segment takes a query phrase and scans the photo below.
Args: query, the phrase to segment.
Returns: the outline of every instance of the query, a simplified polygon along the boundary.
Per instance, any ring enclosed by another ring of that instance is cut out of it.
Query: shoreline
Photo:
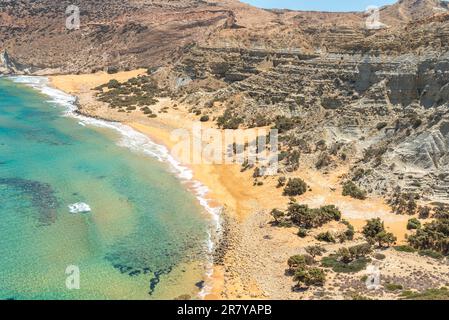
[[[174,118],[168,117],[162,119],[163,114],[153,119],[145,119],[129,117],[106,108],[93,97],[92,88],[107,82],[107,78],[121,79],[122,81],[127,78],[132,77],[144,72],[143,69],[119,74],[107,75],[103,73],[91,75],[68,75],[48,77],[51,86],[77,98],[78,109],[75,111],[80,115],[96,119],[123,124],[144,135],[156,143],[165,147],[170,150],[175,143],[170,137],[171,131],[181,128],[189,129],[193,121],[189,120],[183,121],[185,114]],[[246,177],[242,177],[239,165],[218,165],[200,164],[191,165],[180,162],[192,172],[192,177],[189,188],[193,194],[197,196],[194,185],[196,180],[208,189],[204,196],[213,208],[224,208],[221,220],[234,220],[241,222],[254,211],[255,207],[254,203],[258,197],[259,190],[248,192],[253,186],[250,173],[246,173]],[[222,265],[213,265],[212,273],[207,275],[210,281],[205,283],[205,287],[209,287],[210,292],[202,297],[207,300],[218,300],[223,299],[223,293],[225,286],[225,269]],[[219,242],[214,245],[220,248],[220,254],[224,261],[229,252],[228,246],[222,246]],[[227,232],[234,233],[229,238],[238,238],[235,228],[227,228]],[[225,239],[229,235],[222,235]]]
[[[170,173],[175,174],[180,181],[195,198],[203,209],[209,216],[211,226],[214,230],[208,231],[209,237],[207,241],[208,254],[213,257],[215,253],[215,246],[221,246],[218,240],[216,244],[214,238],[220,239],[221,228],[220,217],[222,209],[215,200],[208,197],[209,189],[198,180],[196,180],[191,172],[191,168],[185,166],[172,157],[169,151],[169,146],[156,137],[143,132],[131,123],[125,123],[106,117],[99,116],[84,112],[82,105],[79,101],[79,96],[75,93],[68,90],[63,90],[53,84],[50,78],[46,77],[31,77],[13,76],[13,81],[27,85],[50,97],[52,102],[56,103],[68,108],[66,111],[69,116],[77,118],[85,124],[90,124],[97,127],[107,127],[112,130],[117,131],[123,135],[122,128],[116,126],[124,126],[138,134],[145,136],[151,143],[161,148],[166,159],[156,156],[157,160],[165,163],[170,169]],[[213,265],[206,266],[205,284],[198,294],[200,298],[220,299],[221,297],[214,292],[215,285],[212,283],[212,279],[218,280]],[[56,97],[48,92],[49,87],[52,90],[59,91],[68,97]],[[210,261],[205,264],[213,264]]]
[[[312,239],[304,240],[298,238],[295,230],[272,228],[269,222],[271,221],[270,210],[274,208],[284,209],[288,200],[282,194],[282,190],[276,187],[278,177],[265,177],[262,186],[254,186],[252,172],[241,172],[239,165],[181,164],[192,171],[192,181],[198,181],[207,187],[207,197],[212,207],[223,206],[222,220],[226,220],[225,233],[226,242],[220,252],[222,261],[214,265],[205,285],[211,291],[202,298],[211,300],[228,299],[295,299],[299,297],[289,289],[291,280],[281,272],[289,256],[296,254],[310,244]],[[139,112],[119,113],[95,99],[95,93],[90,89],[109,81],[106,79],[118,79],[125,80],[142,72],[137,70],[118,74],[69,75],[48,77],[52,86],[77,98],[79,108],[78,113],[85,116],[125,125],[150,138],[150,140],[171,150],[175,143],[169,136],[173,129],[191,129],[192,124],[198,121],[188,110],[189,106],[177,103],[176,108],[172,108],[175,102],[163,97],[152,109],[170,108],[170,113],[158,112],[156,118],[149,118]],[[394,215],[383,199],[373,198],[363,201],[341,196],[340,178],[346,168],[342,168],[328,176],[312,170],[299,171],[293,175],[303,178],[314,189],[296,200],[313,207],[334,204],[342,210],[345,219],[349,220],[359,232],[368,218],[379,217],[385,220],[387,228],[399,236],[399,243],[404,241],[406,218]],[[328,226],[331,230],[336,226]],[[269,264],[277,265],[277,269]],[[261,247],[261,241],[265,241]]]

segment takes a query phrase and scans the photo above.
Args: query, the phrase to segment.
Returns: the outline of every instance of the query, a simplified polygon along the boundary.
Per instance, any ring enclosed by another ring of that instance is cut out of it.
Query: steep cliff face
[[[166,0],[96,0],[59,1],[51,0],[34,1],[28,0],[0,1],[0,46],[7,49],[12,57],[24,65],[32,66],[44,73],[89,72],[112,66],[122,69],[169,64],[182,56],[184,47],[193,43],[208,47],[283,50],[300,50],[306,53],[339,53],[370,52],[374,54],[387,53],[395,54],[431,48],[448,47],[447,18],[444,14],[448,6],[445,2],[434,0],[402,0],[398,4],[382,8],[379,13],[380,22],[389,26],[380,30],[367,30],[366,25],[367,15],[363,13],[336,13],[304,12],[258,9],[234,0],[209,1],[197,0],[170,1]],[[71,4],[79,7],[80,29],[68,29],[65,22],[72,12],[67,14],[66,10]]]
[[[9,56],[8,52],[5,49],[4,51],[0,51],[0,74],[5,74],[5,75],[21,73],[23,72]]]
[[[201,47],[192,48],[172,69],[173,79],[188,77],[191,81],[181,86],[174,87],[174,96],[201,107],[204,113],[218,116],[226,111],[241,127],[255,127],[276,123],[279,118],[291,119],[293,125],[281,133],[281,148],[287,155],[297,151],[301,156],[300,165],[325,171],[333,170],[342,165],[351,165],[350,176],[363,169],[370,172],[366,176],[358,177],[357,183],[370,192],[388,196],[399,186],[403,192],[417,192],[425,199],[445,202],[449,201],[449,179],[446,173],[449,168],[449,117],[448,113],[449,53],[441,51],[428,52],[424,55],[411,54],[374,56],[367,54],[329,54],[323,55],[260,49],[256,50]],[[283,170],[293,170],[288,160],[283,162]],[[221,107],[217,115],[216,101]]]
[[[128,1],[110,0],[92,1],[88,0],[68,1],[45,0],[41,1],[18,0],[0,2],[0,45],[6,48],[12,57],[21,63],[39,69],[41,73],[66,73],[91,72],[108,67],[125,69],[156,66],[170,61],[179,55],[182,47],[207,36],[219,28],[232,27],[232,12],[220,6],[197,0],[169,1]],[[65,11],[71,4],[79,7],[80,29],[67,29],[66,20],[69,16]]]

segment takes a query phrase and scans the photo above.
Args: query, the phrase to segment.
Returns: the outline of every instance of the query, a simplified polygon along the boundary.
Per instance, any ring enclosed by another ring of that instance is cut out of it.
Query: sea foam
[[[75,214],[80,213],[86,213],[91,212],[91,210],[90,206],[85,203],[76,203],[68,206],[69,209],[71,213]]]
[[[110,129],[119,133],[121,137],[117,145],[128,148],[135,152],[139,152],[156,159],[161,162],[168,164],[170,171],[176,175],[183,183],[186,183],[193,192],[200,204],[211,217],[211,227],[205,244],[208,252],[209,260],[206,267],[206,276],[211,279],[213,272],[213,254],[215,249],[215,245],[220,237],[222,232],[221,223],[221,207],[215,207],[211,205],[211,199],[208,199],[209,189],[200,182],[193,179],[193,173],[191,169],[183,165],[170,154],[169,150],[165,146],[157,144],[145,135],[122,123],[102,120],[88,117],[76,113],[77,108],[76,104],[77,98],[50,86],[48,78],[36,76],[17,76],[9,78],[15,82],[24,84],[32,87],[50,98],[49,102],[54,103],[60,106],[64,107],[65,116],[76,118],[82,126],[88,125]],[[210,291],[210,287],[207,283],[198,295],[203,299]]]

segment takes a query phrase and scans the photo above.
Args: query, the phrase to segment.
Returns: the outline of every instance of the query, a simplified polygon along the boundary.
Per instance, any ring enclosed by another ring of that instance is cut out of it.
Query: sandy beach
[[[213,205],[224,207],[228,225],[228,232],[223,264],[215,266],[211,285],[213,289],[206,299],[304,299],[311,298],[311,293],[296,293],[291,290],[292,280],[284,275],[287,257],[301,252],[305,246],[312,244],[314,239],[301,239],[296,234],[296,229],[271,228],[269,211],[274,208],[286,209],[288,199],[282,195],[282,189],[276,188],[277,177],[262,177],[263,185],[254,186],[252,172],[241,172],[239,165],[184,164],[193,169],[194,179],[207,186],[210,191],[208,198],[213,199]],[[67,75],[49,77],[53,87],[79,97],[80,114],[125,123],[138,131],[147,135],[154,141],[170,148],[176,143],[171,137],[171,131],[181,128],[189,130],[198,119],[188,111],[189,106],[177,103],[175,109],[170,98],[163,98],[152,108],[157,114],[157,118],[149,118],[138,111],[127,113],[120,113],[95,100],[94,92],[90,89],[114,79],[121,81],[143,74],[145,69],[109,75],[103,72],[90,75]],[[408,217],[393,214],[383,199],[372,198],[362,201],[342,196],[340,178],[346,171],[342,169],[337,172],[325,175],[315,171],[299,171],[287,177],[298,176],[305,180],[313,190],[297,198],[298,202],[307,204],[313,207],[330,204],[334,204],[341,209],[344,218],[348,220],[360,231],[368,218],[380,217],[385,221],[386,227],[398,237],[398,243],[404,243]],[[326,226],[326,230],[342,228],[338,225]],[[168,107],[168,113],[157,111]]]

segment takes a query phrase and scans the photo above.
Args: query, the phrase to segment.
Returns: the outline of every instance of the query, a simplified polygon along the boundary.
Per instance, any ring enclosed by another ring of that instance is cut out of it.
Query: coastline
[[[108,75],[104,73],[93,75],[80,75],[74,76],[66,75],[49,77],[51,86],[66,93],[76,97],[78,108],[75,113],[91,118],[121,123],[147,136],[156,143],[169,149],[173,147],[175,143],[169,135],[173,130],[181,128],[189,129],[194,120],[179,121],[181,117],[173,117],[149,119],[145,119],[145,123],[132,117],[122,119],[118,113],[112,114],[110,110],[105,110],[101,105],[92,95],[91,89],[108,81],[113,78],[123,81],[139,74],[145,70],[137,70],[130,72],[123,72],[118,75]],[[243,181],[239,165],[213,165],[203,164],[191,165],[183,163],[180,164],[192,171],[191,181],[187,185],[207,211],[221,209],[222,207],[227,219],[241,221],[254,210],[254,205],[247,202],[254,201],[254,197],[247,192],[253,187],[250,173]],[[206,292],[199,295],[206,299],[217,300],[223,298],[222,294],[225,284],[224,268],[221,264],[213,266],[212,272],[207,275],[209,280],[205,283]],[[215,244],[221,247],[218,253],[220,261],[225,259],[228,248],[220,243]],[[227,232],[235,232],[230,228],[226,228]],[[228,235],[223,234],[225,239]],[[243,185],[239,186],[244,181]]]
[[[254,186],[251,172],[241,172],[239,165],[180,164],[191,171],[191,190],[195,191],[195,180],[206,188],[201,188],[202,196],[212,208],[223,207],[222,217],[227,224],[223,226],[225,243],[220,245],[219,262],[214,265],[205,285],[207,292],[202,297],[206,299],[298,299],[290,287],[292,280],[284,275],[283,269],[288,258],[312,243],[313,239],[304,240],[297,237],[296,230],[288,229],[272,228],[269,223],[271,219],[269,212],[274,208],[285,208],[287,201],[280,189],[276,188],[277,177],[265,177],[263,186]],[[171,139],[170,134],[173,130],[182,128],[190,130],[197,118],[188,111],[189,106],[177,103],[175,108],[170,108],[170,113],[158,112],[156,118],[149,118],[139,112],[119,113],[96,100],[92,88],[105,83],[112,79],[125,80],[143,73],[143,69],[116,74],[70,75],[49,77],[51,86],[76,97],[79,108],[76,112],[93,119],[100,119],[123,124],[148,137],[156,143],[170,150],[176,142]],[[386,221],[386,226],[399,237],[399,243],[404,241],[406,218],[394,215],[382,199],[371,199],[363,201],[341,196],[340,178],[345,173],[343,169],[328,176],[311,171],[303,171],[297,174],[308,182],[313,190],[298,198],[301,202],[314,207],[329,204],[334,204],[342,209],[344,216],[360,231],[366,219],[380,217]],[[154,107],[155,111],[174,106],[174,102],[163,97]],[[339,227],[331,225],[331,230]],[[309,295],[301,298],[314,298]]]
[[[119,133],[125,141],[119,142],[128,148],[138,150],[166,164],[174,175],[178,177],[191,193],[195,196],[199,203],[210,216],[210,220],[211,228],[207,245],[210,257],[212,257],[214,252],[214,238],[218,237],[220,230],[220,212],[222,208],[216,202],[212,202],[208,194],[208,188],[199,181],[194,179],[191,169],[178,162],[176,159],[172,158],[166,146],[162,142],[157,143],[152,140],[150,135],[146,134],[135,128],[129,123],[123,123],[109,117],[102,117],[83,112],[77,92],[66,88],[62,90],[58,86],[54,86],[47,77],[18,76],[11,77],[14,82],[27,85],[47,96],[50,97],[50,101],[64,107],[67,116],[76,118],[80,120],[80,125],[92,125],[98,127],[104,127],[110,129]],[[213,292],[211,282],[207,281],[199,293],[199,297],[203,298],[208,296]],[[212,264],[206,268],[206,275],[208,279],[215,277],[213,273]]]

